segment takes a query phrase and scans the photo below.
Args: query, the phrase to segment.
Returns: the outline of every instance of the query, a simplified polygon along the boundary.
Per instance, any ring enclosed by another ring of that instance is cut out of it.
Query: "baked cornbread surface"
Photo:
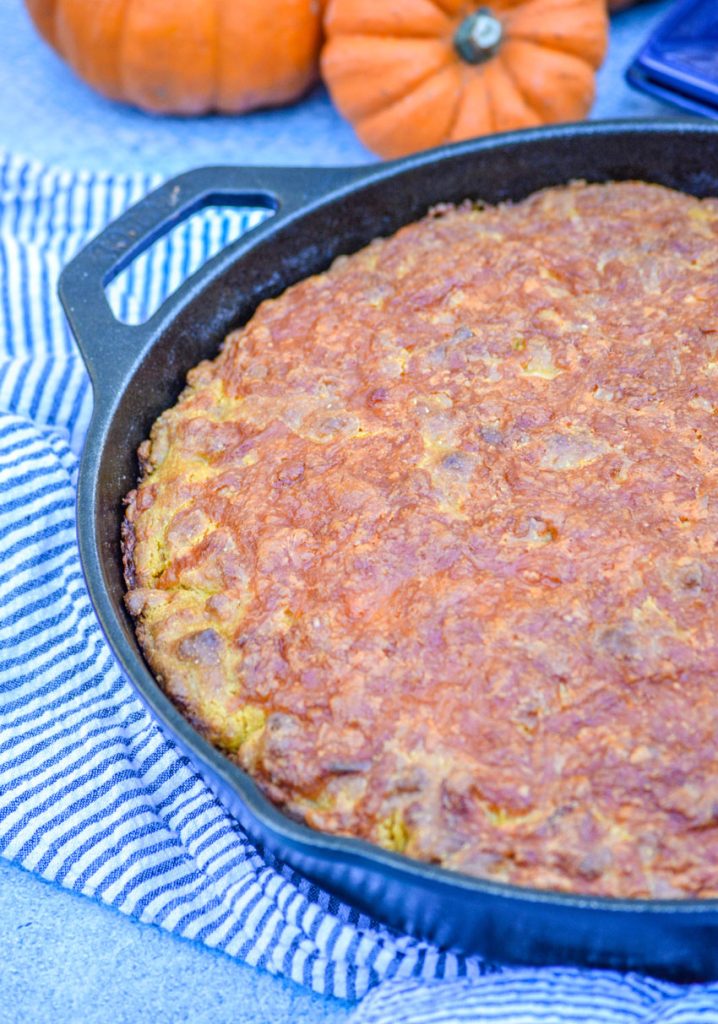
[[[551,188],[514,205],[444,207],[262,304],[248,324],[228,337],[218,358],[194,368],[178,404],[160,417],[140,451],[142,480],[128,497],[124,539],[129,608],[148,661],[168,694],[210,740],[251,773],[269,798],[314,828],[356,837],[473,875],[535,887],[626,897],[718,896],[718,199],[699,200],[655,185],[630,182]]]

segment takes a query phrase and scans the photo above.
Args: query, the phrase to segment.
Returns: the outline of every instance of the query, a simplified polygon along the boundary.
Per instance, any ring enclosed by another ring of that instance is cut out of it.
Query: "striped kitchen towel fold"
[[[500,1021],[718,1021],[718,985],[686,988],[610,974],[556,970],[504,971],[392,932],[314,887],[284,866],[261,856],[136,698],[104,642],[83,583],[75,538],[74,493],[78,456],[91,411],[91,393],[84,367],[66,326],[54,291],[61,267],[86,240],[156,182],[151,176],[69,173],[7,156],[0,158],[0,854],[68,888],[95,897],[127,913],[329,994],[356,1000],[383,981],[357,1012],[356,1022],[487,1020]],[[264,214],[258,211],[212,211],[185,223],[112,285],[112,306],[126,321],[139,321],[195,266]]]

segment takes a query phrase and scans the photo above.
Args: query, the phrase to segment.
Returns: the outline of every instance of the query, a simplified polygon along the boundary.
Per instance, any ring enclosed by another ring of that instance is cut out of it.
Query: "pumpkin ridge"
[[[591,70],[595,70],[592,64],[586,58],[575,53],[567,50],[560,49],[554,46],[538,42],[534,39],[530,39],[522,36],[512,36],[511,40],[515,42],[519,42],[525,45],[529,45],[543,51],[547,51],[560,56],[572,58],[587,66]]]
[[[536,116],[539,121],[543,120],[541,113],[537,109],[531,101],[527,98],[516,77],[512,69],[511,61],[501,59],[501,54],[496,54],[496,59],[501,61],[502,67],[507,76],[511,81],[517,93],[520,97],[522,101],[531,112]]]
[[[401,139],[405,126],[411,122],[411,115],[415,116],[413,111],[405,108],[421,104],[421,125],[433,128],[425,138],[423,148],[431,148],[440,145],[447,140],[443,129],[436,132],[436,89],[443,87],[445,76],[458,76],[460,72],[456,61],[450,61],[441,70],[430,76],[400,99],[370,115],[357,119],[355,127],[360,138],[371,147],[371,142],[379,134],[386,134],[387,122],[397,121],[391,132],[392,143],[389,147],[381,144],[383,150],[393,156],[398,156],[409,151],[404,144],[397,145],[397,139]],[[378,133],[377,125],[381,126]]]
[[[560,33],[551,33],[555,38],[545,41],[545,47],[586,61],[596,71],[605,57],[607,41],[607,24],[605,18],[605,4],[598,4],[596,21],[586,18],[584,0],[565,0],[566,14],[569,19],[569,29],[563,22]],[[544,0],[527,0],[522,4],[506,11],[507,38],[529,42],[540,46],[544,45],[543,30],[543,21],[537,24],[537,18],[550,18],[556,11],[556,0],[546,0],[549,8],[548,15],[542,4]],[[598,42],[598,35],[603,35],[602,43],[592,54],[593,44]],[[602,22],[603,33],[597,32]]]
[[[373,116],[383,109],[387,110],[406,99],[412,92],[425,84],[430,78],[443,72],[455,62],[449,58],[445,63],[437,67],[432,68],[419,78],[413,81],[410,86],[403,90],[395,96],[388,102],[383,98],[375,107],[369,108],[360,116],[360,121]]]
[[[552,53],[557,53],[563,57],[575,57],[594,71],[596,70],[590,60],[573,50],[562,49],[558,46],[551,46],[547,43],[541,43],[529,36],[523,36],[516,32],[511,38],[512,42],[519,43],[528,43],[532,46],[536,46],[539,50],[548,50]]]
[[[454,19],[436,4],[435,0],[407,0],[401,3],[394,2],[392,7],[383,3],[371,3],[366,0],[343,0],[339,4],[324,0],[325,11],[323,20],[326,38],[358,33],[369,36],[397,38],[438,38],[444,34],[450,35]],[[417,10],[414,5],[418,5],[418,16],[415,21]],[[357,15],[356,8],[360,8],[361,14]]]
[[[357,115],[360,120],[374,115],[382,109],[386,109],[406,98],[414,90],[420,87],[434,75],[440,74],[455,63],[453,51],[449,45],[447,45],[445,57],[442,63],[431,66],[417,78],[412,80],[407,86],[392,96],[391,100],[387,101],[386,97],[378,93],[371,103]],[[363,35],[347,35],[341,37],[342,45],[351,44],[353,40],[360,38],[373,38]],[[398,39],[405,43],[409,37],[382,36],[377,38],[393,40]],[[425,41],[431,37],[416,37],[418,42]],[[328,53],[331,41],[326,48]]]
[[[442,40],[434,34],[430,35],[401,35],[373,32],[362,31],[361,33],[343,34],[339,37],[342,41],[351,40],[358,38],[377,39],[399,42],[403,43],[408,42],[423,42],[430,40],[441,42]],[[447,35],[447,41],[450,42],[451,37]]]
[[[213,58],[211,62],[212,74],[212,80],[210,92],[212,109],[217,109],[220,96],[220,80],[222,73],[222,69],[220,66],[220,53],[219,36],[221,28],[221,13],[220,6],[221,0],[212,0],[214,9],[214,32],[212,48],[213,52]]]
[[[431,0],[432,4],[443,14],[450,18],[456,18],[459,13],[455,8],[455,5],[449,0],[435,0]]]
[[[58,17],[57,4],[50,0],[25,0],[25,5],[30,18],[44,41],[59,52],[59,48],[57,44],[57,23]]]
[[[73,48],[74,36],[72,25],[72,4],[67,0],[58,0],[58,2],[52,5],[53,16],[52,21],[52,33],[53,45],[57,45],[57,51],[70,65],[76,74],[81,78],[81,73],[74,58]]]
[[[568,54],[524,40],[513,40],[509,43],[512,49],[511,58],[516,71],[541,112],[540,116],[545,123],[554,123],[560,120],[576,119],[585,115],[595,98],[594,75],[589,64],[572,54]],[[544,94],[530,69],[541,68],[544,61],[553,62],[553,74],[560,87],[552,95]],[[524,68],[529,68],[528,76],[521,73]],[[516,48],[522,50],[520,54],[516,54]]]
[[[115,56],[116,68],[115,81],[119,86],[121,92],[126,93],[128,87],[125,79],[124,70],[125,66],[124,53],[126,44],[127,28],[129,24],[129,10],[132,4],[132,0],[127,0],[122,7],[121,19],[117,39],[117,46],[115,50]]]
[[[466,92],[467,79],[469,75],[475,69],[468,65],[464,65],[461,70],[462,74],[461,88],[457,93],[456,101],[454,109],[446,134],[447,140],[452,140],[454,130],[458,122]]]
[[[448,141],[455,142],[476,135],[476,124],[484,126],[490,123],[490,111],[488,107],[488,98],[485,83],[485,75],[486,65],[468,68],[464,75],[462,96],[455,123]],[[481,98],[479,102],[483,103],[484,116],[476,119],[477,103],[477,91]],[[471,122],[471,128],[467,128],[467,121]]]
[[[506,59],[486,63],[488,71],[487,77],[490,81],[490,94],[493,106],[493,113],[496,120],[497,130],[514,130],[531,126],[542,120],[525,100],[523,93],[514,79],[508,72]],[[500,97],[501,107],[501,113],[496,112],[496,96]],[[506,112],[507,100],[514,107],[510,115]]]
[[[484,84],[487,101],[488,123],[488,133],[494,133],[498,131],[498,123],[496,107],[492,89],[487,87],[485,82]],[[484,78],[486,78],[486,69],[488,65],[484,65],[481,69]]]
[[[350,39],[359,36],[368,38],[392,40],[399,42],[413,41],[440,40],[436,33],[428,33],[424,34],[414,33],[401,34],[384,32],[379,30],[373,31],[364,28],[360,33],[341,33],[341,39]]]
[[[57,48],[64,58],[65,55],[61,45],[59,30],[60,16],[61,2],[55,4],[53,8],[53,14],[49,26],[51,33],[49,40],[52,46]]]

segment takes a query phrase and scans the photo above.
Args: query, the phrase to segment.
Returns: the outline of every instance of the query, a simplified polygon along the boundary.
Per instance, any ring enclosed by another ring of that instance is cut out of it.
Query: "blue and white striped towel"
[[[496,970],[474,958],[463,958],[389,931],[314,887],[283,866],[263,859],[139,702],[105,644],[84,588],[75,540],[74,489],[78,455],[91,410],[91,394],[85,370],[65,324],[54,292],[60,269],[81,244],[157,182],[148,177],[63,172],[0,156],[0,854],[49,879],[112,905],[122,911],[329,994],[356,1000],[375,988],[357,1011],[356,1022],[487,1020],[507,1022],[568,1021],[718,1023],[718,985],[685,988],[619,975],[559,970]],[[259,212],[213,212],[184,226],[114,285],[113,303],[125,319],[136,321],[231,232],[255,224]]]

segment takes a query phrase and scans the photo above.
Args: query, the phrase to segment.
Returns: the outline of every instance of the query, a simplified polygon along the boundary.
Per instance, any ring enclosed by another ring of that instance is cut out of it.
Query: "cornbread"
[[[535,887],[623,897],[718,897],[718,199],[699,200],[652,184],[628,182],[551,188],[513,205],[443,207],[262,304],[246,326],[228,336],[218,357],[193,369],[177,405],[160,416],[140,450],[141,480],[127,499],[124,545],[129,607],[147,660],[167,693],[209,739],[252,774],[269,798],[316,829],[349,835],[472,875]]]

